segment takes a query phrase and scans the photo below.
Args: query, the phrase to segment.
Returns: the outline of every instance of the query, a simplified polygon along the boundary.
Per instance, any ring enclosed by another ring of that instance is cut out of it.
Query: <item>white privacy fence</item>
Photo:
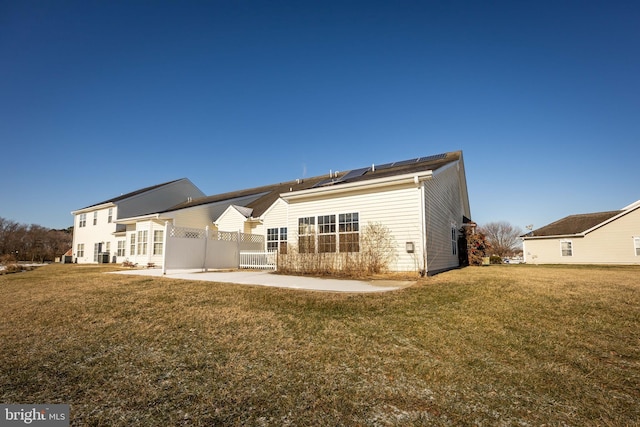
[[[240,260],[239,267],[242,268],[269,269],[275,270],[277,265],[277,251],[240,251]]]
[[[240,251],[259,251],[264,250],[264,237],[240,232],[213,231],[208,228],[203,229],[179,227],[167,223],[165,231],[166,240],[164,254],[163,267],[164,273],[168,269],[191,269],[200,268],[204,270],[211,269],[238,268],[240,264]]]

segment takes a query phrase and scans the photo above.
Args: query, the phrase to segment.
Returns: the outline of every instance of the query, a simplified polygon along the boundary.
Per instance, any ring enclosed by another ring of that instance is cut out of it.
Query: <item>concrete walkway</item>
[[[270,271],[243,270],[239,271],[215,271],[203,272],[199,269],[195,270],[168,270],[166,275],[162,275],[162,269],[139,269],[118,271],[112,273],[119,274],[153,276],[177,279],[196,280],[240,284],[322,291],[337,292],[355,292],[359,293],[370,292],[382,292],[396,290],[409,286],[414,282],[406,281],[370,281],[330,279],[300,276],[291,276],[276,274]]]

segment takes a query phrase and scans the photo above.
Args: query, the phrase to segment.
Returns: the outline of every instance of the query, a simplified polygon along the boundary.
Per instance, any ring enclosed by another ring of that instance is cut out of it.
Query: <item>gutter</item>
[[[362,188],[376,188],[385,187],[393,185],[406,184],[412,184],[417,185],[429,179],[433,176],[433,171],[429,170],[428,171],[367,180],[363,180],[354,182],[339,184],[332,186],[320,187],[303,190],[281,193],[280,197],[287,202],[309,198],[319,195],[331,195],[345,193],[355,191]]]
[[[118,219],[113,221],[114,223],[121,224],[133,224],[143,220],[159,220],[170,221],[173,219],[169,217],[165,217],[158,213],[154,214],[150,214],[134,217]]]

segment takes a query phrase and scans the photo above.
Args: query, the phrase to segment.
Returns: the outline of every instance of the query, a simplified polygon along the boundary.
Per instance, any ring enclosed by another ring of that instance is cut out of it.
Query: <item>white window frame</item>
[[[108,223],[112,223],[113,217],[113,208],[109,208],[108,211]]]
[[[315,234],[316,236],[316,223],[315,225],[316,217],[314,216],[309,216],[307,217],[302,217],[298,218],[298,247],[299,253],[315,253],[316,251]]]
[[[298,234],[299,248],[301,253],[327,253],[360,252],[360,217],[359,212],[347,212],[345,213],[329,214],[298,218]],[[316,246],[307,252],[300,249],[307,249],[300,244],[300,239],[304,239]]]
[[[148,234],[148,230],[140,230],[136,233],[138,233],[137,240],[137,254],[140,255],[146,255],[147,253]]]
[[[456,256],[457,255],[458,243],[458,235],[457,237],[458,232],[457,227],[456,225],[452,223],[451,226],[451,239],[452,251],[452,255]]]
[[[94,226],[97,225],[98,212],[96,211],[94,211],[93,214],[93,224]]]
[[[79,228],[86,227],[86,213],[81,213],[83,214],[79,214],[79,219],[78,226]]]
[[[635,256],[640,256],[640,236],[634,236],[633,238],[634,250]]]
[[[273,227],[267,229],[267,251],[278,251],[279,253],[286,254],[287,252],[287,241],[288,231],[287,227]]]
[[[130,256],[135,256],[136,250],[136,233],[134,232],[133,231],[130,235]]]
[[[117,243],[117,256],[125,256],[126,240],[118,240]]]
[[[571,240],[562,240],[561,239],[560,244],[561,257],[572,257],[573,255],[574,250],[573,249],[573,245]],[[568,244],[568,249],[563,248],[564,244]],[[569,252],[566,255],[565,252]]]
[[[84,257],[84,247],[85,247],[84,243],[79,243],[77,244],[76,257],[80,258]]]
[[[330,214],[328,215],[319,215],[317,218],[317,236],[318,240],[317,245],[317,249],[318,253],[336,253],[338,248],[337,245],[337,231],[336,214]]]
[[[163,253],[163,248],[164,230],[154,230],[153,233],[153,255],[162,255]]]
[[[349,252],[360,252],[360,219],[359,212],[349,212],[347,213],[341,213],[337,215],[338,219],[337,238],[338,241],[337,246],[337,251],[342,253]],[[350,249],[352,250],[342,250],[346,248]],[[346,239],[348,235],[350,239]],[[355,236],[355,240],[351,238]]]

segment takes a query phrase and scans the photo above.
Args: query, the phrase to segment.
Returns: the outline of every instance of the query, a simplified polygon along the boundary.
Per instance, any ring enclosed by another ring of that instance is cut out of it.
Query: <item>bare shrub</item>
[[[300,252],[299,248],[293,245],[289,245],[286,254],[281,253],[278,257],[278,271],[285,273],[319,275],[325,275],[360,276],[380,273],[388,271],[389,265],[397,258],[395,243],[390,231],[387,227],[379,223],[369,223],[360,231],[360,240],[357,246],[358,251],[333,253]]]
[[[0,255],[0,265],[6,265],[15,264],[17,261],[14,255],[12,254],[2,254],[4,255]]]

